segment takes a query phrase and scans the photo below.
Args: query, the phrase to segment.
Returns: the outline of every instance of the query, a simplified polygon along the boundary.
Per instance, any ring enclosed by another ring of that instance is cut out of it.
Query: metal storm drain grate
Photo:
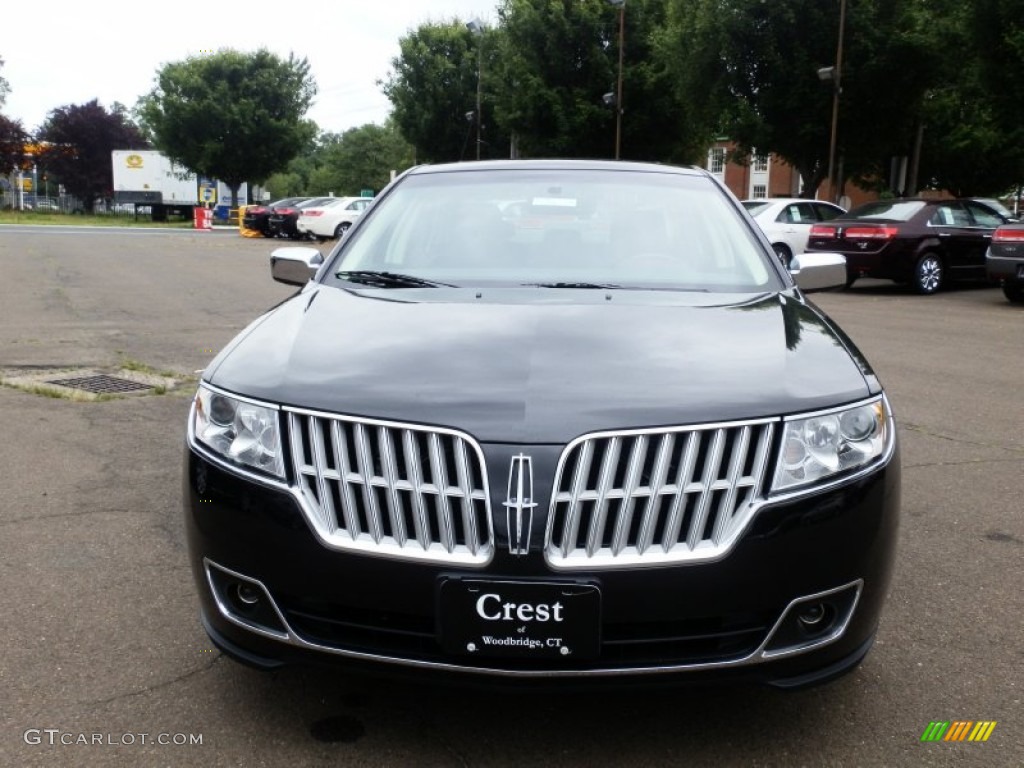
[[[153,386],[126,379],[103,374],[52,380],[45,382],[54,385],[81,390],[95,394],[115,394],[133,392],[154,389]]]

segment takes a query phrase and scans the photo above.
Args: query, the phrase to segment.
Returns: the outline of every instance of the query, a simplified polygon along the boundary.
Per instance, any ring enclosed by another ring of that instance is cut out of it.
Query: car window
[[[970,217],[960,204],[957,203],[939,204],[929,220],[929,224],[936,226],[963,227],[968,227],[972,225]]]
[[[770,203],[765,201],[745,201],[741,203],[751,216],[756,216],[770,206]]]
[[[987,228],[995,228],[1000,226],[1005,223],[1004,219],[989,208],[982,204],[974,202],[968,202],[966,205],[973,219],[974,225]]]
[[[766,290],[780,283],[760,242],[713,183],[701,177],[619,171],[590,171],[571,174],[533,170],[511,170],[477,179],[477,174],[453,172],[409,177],[373,207],[368,219],[340,247],[330,271],[385,270],[456,284],[490,282],[521,284],[586,283],[726,292]]]
[[[819,203],[812,203],[812,205],[818,221],[828,221],[833,219],[843,213],[843,212],[840,208]]]

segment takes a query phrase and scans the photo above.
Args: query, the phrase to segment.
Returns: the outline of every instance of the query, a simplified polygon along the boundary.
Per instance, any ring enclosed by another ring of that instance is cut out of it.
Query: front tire
[[[1002,285],[1003,292],[1006,299],[1012,303],[1019,304],[1024,303],[1024,282],[1005,280]]]
[[[918,260],[915,266],[912,284],[917,293],[923,295],[930,295],[936,293],[943,286],[945,279],[944,265],[941,258],[936,253],[925,253]]]

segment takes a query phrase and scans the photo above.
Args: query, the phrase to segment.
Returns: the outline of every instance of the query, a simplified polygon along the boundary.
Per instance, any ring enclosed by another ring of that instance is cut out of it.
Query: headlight
[[[881,398],[872,402],[841,410],[788,419],[785,423],[781,450],[772,487],[773,491],[782,491],[816,482],[836,474],[867,465],[885,454],[893,438],[893,428],[885,400]]]
[[[237,464],[257,469],[279,477],[284,478],[284,466],[282,457],[278,411],[273,408],[234,398],[201,385],[196,395],[195,401],[193,429],[196,440],[214,452]]]

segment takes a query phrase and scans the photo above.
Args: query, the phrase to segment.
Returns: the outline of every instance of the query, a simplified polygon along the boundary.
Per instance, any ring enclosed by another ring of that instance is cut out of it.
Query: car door
[[[806,251],[811,226],[819,221],[814,208],[810,202],[794,202],[786,205],[776,218],[774,239],[784,241],[793,255],[799,255]]]
[[[959,201],[948,201],[936,205],[926,226],[938,237],[950,276],[954,279],[970,271],[976,258],[974,254],[980,236],[974,229],[972,220],[964,204]]]
[[[967,250],[965,268],[970,270],[972,276],[982,277],[985,272],[985,256],[996,228],[1006,223],[1006,219],[985,205],[974,201],[966,201],[964,204],[971,217],[971,231],[973,238]]]

